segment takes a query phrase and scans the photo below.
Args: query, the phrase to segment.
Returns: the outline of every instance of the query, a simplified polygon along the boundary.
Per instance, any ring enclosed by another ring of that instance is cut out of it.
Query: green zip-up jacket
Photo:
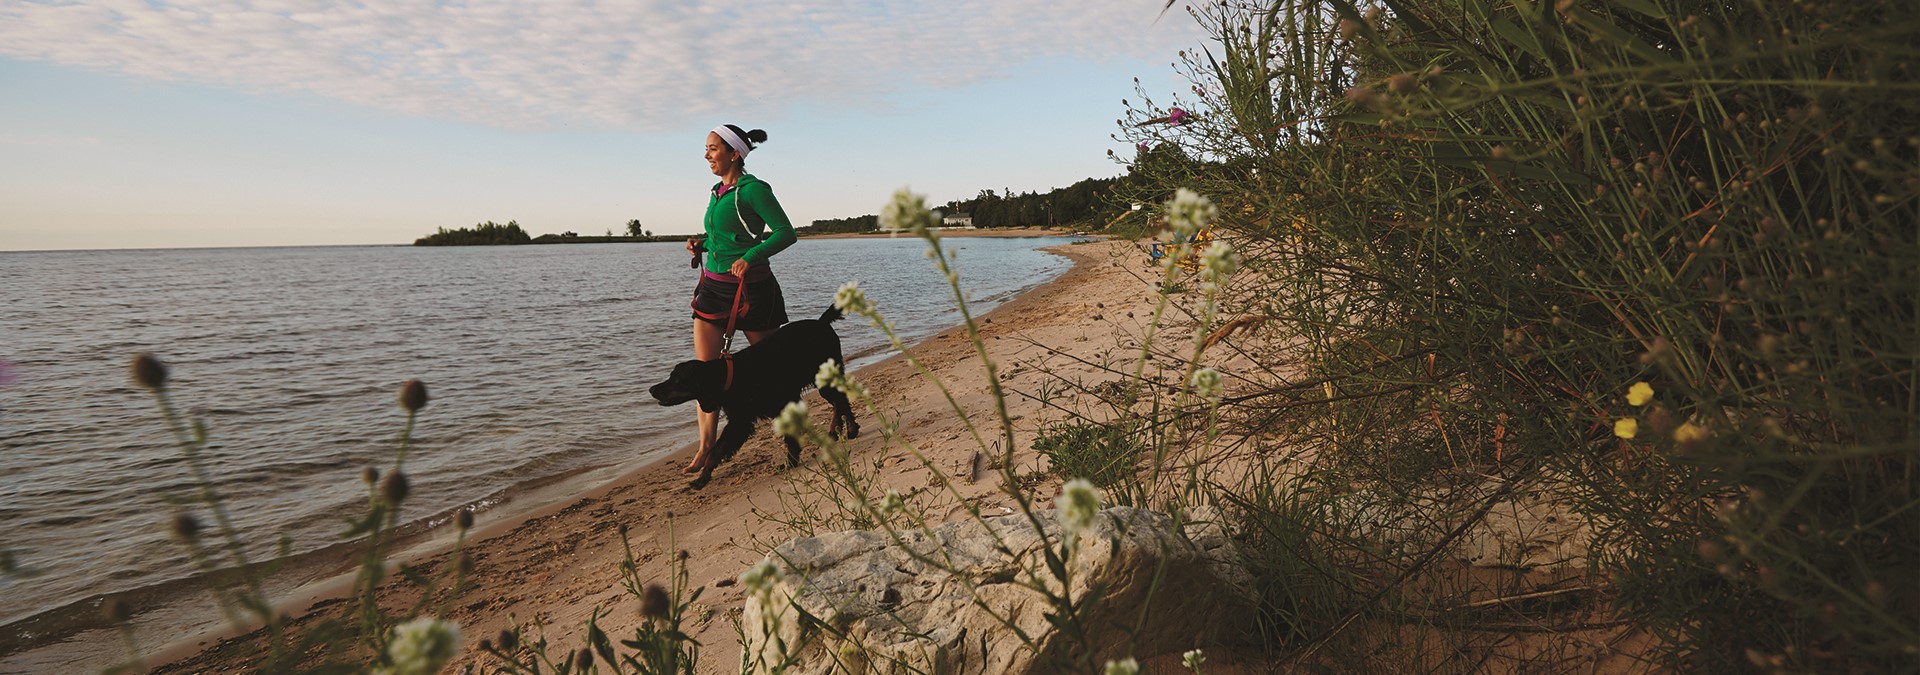
[[[710,198],[704,220],[707,271],[727,275],[734,260],[744,258],[751,264],[761,264],[797,240],[792,225],[768,184],[749,174],[741,174],[733,189],[717,197],[713,193],[723,185],[717,182],[709,192]],[[760,237],[770,231],[770,236]]]

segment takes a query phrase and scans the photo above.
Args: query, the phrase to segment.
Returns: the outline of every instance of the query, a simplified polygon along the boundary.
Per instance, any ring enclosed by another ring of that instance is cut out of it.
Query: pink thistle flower
[[[1174,126],[1180,126],[1185,124],[1190,114],[1186,111],[1178,107],[1170,108],[1167,118],[1167,124]]]

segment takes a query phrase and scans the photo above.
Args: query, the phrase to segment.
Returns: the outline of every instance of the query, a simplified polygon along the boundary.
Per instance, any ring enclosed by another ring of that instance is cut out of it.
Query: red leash
[[[744,276],[740,276],[736,285],[736,290],[729,313],[723,340],[723,354],[731,355],[731,343],[740,306],[744,294],[745,282]]]
[[[736,281],[736,290],[728,313],[723,340],[721,359],[726,361],[727,371],[727,378],[724,386],[726,390],[730,390],[733,377],[733,369],[731,343],[744,298],[746,280],[744,275],[739,276],[714,274],[716,278],[723,276],[733,277]],[[696,289],[696,300],[693,304],[693,310],[699,317],[709,320],[718,320],[717,316],[701,311],[697,301],[698,289]],[[703,271],[702,285],[706,279],[707,272]]]
[[[746,282],[743,275],[737,277],[736,292],[730,309],[723,339],[723,350],[721,358],[726,364],[726,376],[723,386],[723,391],[730,391],[733,378],[734,370],[731,348],[731,343]]]

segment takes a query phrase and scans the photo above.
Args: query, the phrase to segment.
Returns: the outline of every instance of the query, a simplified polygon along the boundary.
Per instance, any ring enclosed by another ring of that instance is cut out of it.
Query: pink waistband
[[[772,276],[770,265],[763,263],[755,265],[749,265],[745,275],[747,282],[755,282],[763,280]],[[702,268],[703,278],[719,282],[732,283],[737,283],[741,280],[730,274],[713,272]]]

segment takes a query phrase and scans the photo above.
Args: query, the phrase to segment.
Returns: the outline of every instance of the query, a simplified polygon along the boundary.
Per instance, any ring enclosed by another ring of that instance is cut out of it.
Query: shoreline
[[[101,624],[98,607],[105,597],[125,600],[135,612],[134,624],[146,651],[183,642],[190,645],[233,634],[207,592],[207,576],[203,571],[188,570],[188,574],[84,596],[70,596],[65,602],[24,615],[6,625],[6,653],[0,657],[0,672],[37,672],[53,664],[108,665],[123,657],[118,636]],[[480,523],[519,521],[565,504],[609,483],[624,480],[654,462],[667,461],[688,451],[693,435],[689,424],[685,434],[670,431],[616,447],[593,462],[548,475],[521,474],[510,483],[471,497],[465,504],[474,509]],[[281,612],[303,610],[311,600],[336,593],[336,588],[351,581],[362,543],[328,539],[283,560],[273,557],[270,540],[250,541],[260,564],[276,567],[267,581],[267,595]],[[450,538],[439,533],[461,504],[435,505],[431,509],[405,505],[397,549],[410,560],[433,556],[451,545]],[[1072,268],[1067,257],[1046,256],[1054,261],[1034,270],[1046,272],[993,297],[995,307],[1052,282]],[[865,368],[892,356],[890,348],[877,351],[863,347],[857,354],[849,351],[850,365]],[[641,390],[637,403],[653,404]],[[165,554],[182,554],[176,547]]]
[[[782,484],[772,437],[764,426],[704,491],[691,490],[677,470],[693,453],[691,442],[658,458],[589,470],[613,476],[583,489],[553,485],[557,498],[495,518],[482,511],[464,549],[476,563],[460,608],[449,614],[469,637],[460,661],[471,662],[478,639],[500,630],[510,616],[553,624],[557,634],[571,636],[596,606],[616,607],[627,600],[617,587],[618,538],[612,534],[615,524],[628,525],[643,578],[658,578],[665,571],[665,551],[682,547],[698,554],[688,562],[692,585],[708,587],[696,637],[709,646],[702,658],[708,664],[729,663],[728,649],[737,650],[725,610],[738,604],[738,589],[719,586],[759,557],[750,550],[754,543],[781,536],[753,514]],[[1087,328],[1054,311],[1064,297],[1106,297],[1120,290],[1094,279],[1125,242],[1058,245],[1045,250],[1068,257],[1074,265],[1056,278],[1036,284],[978,319],[985,341],[1012,337],[1052,318],[1065,320],[1063,337]],[[249,638],[221,625],[219,630],[188,636],[145,654],[148,664],[163,664],[155,672],[216,672],[242,667]],[[345,575],[303,585],[277,601],[297,631],[337,602],[351,584],[351,569]],[[900,391],[920,376],[896,353],[854,371],[886,404],[927,399]],[[911,350],[937,371],[964,369],[970,348],[960,325],[920,339]],[[396,546],[394,559],[432,569],[451,558],[452,534],[444,527],[418,533]],[[1026,375],[1013,357],[1040,353],[1039,339],[994,356],[1006,374]],[[385,605],[392,607],[418,595],[390,584],[380,592]],[[938,439],[916,439],[933,455],[964,451]],[[625,615],[601,620],[611,635],[632,629]],[[938,411],[902,410],[903,425],[938,416]],[[975,375],[976,387],[955,386],[973,400],[985,395],[984,377]],[[855,443],[858,449],[875,441],[873,432]],[[814,393],[807,395],[817,413],[824,410]],[[918,468],[896,464],[888,468],[909,473]],[[937,424],[920,435],[945,433]],[[668,512],[687,514],[668,523]],[[1036,403],[1024,415],[1043,412]]]
[[[991,229],[938,229],[941,238],[963,238],[968,237],[1009,238],[1060,236],[1073,236],[1076,231],[1041,228],[995,228]],[[800,235],[803,239],[860,239],[911,238],[915,235],[907,233],[861,232],[863,233],[833,233]]]

